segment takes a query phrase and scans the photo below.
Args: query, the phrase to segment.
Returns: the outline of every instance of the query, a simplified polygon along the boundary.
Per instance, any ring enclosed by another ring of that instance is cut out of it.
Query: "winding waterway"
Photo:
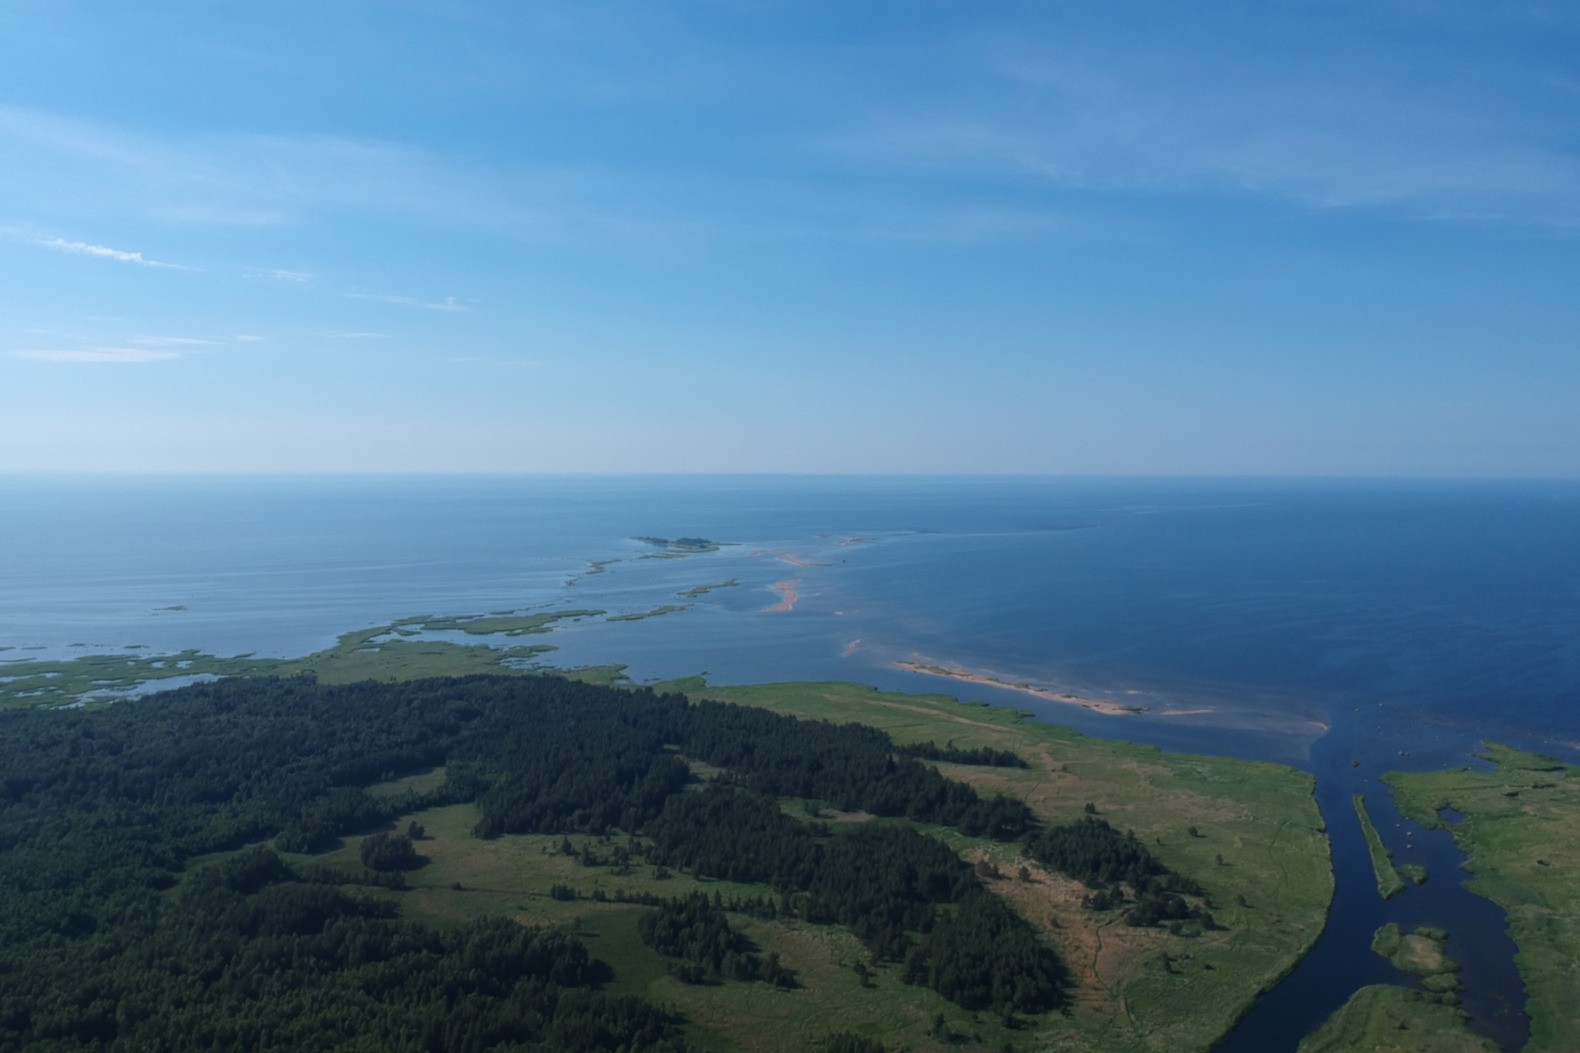
[[[1362,986],[1384,982],[1419,988],[1419,981],[1370,951],[1371,936],[1384,924],[1394,921],[1407,931],[1422,925],[1449,930],[1448,954],[1462,966],[1463,1000],[1472,1028],[1510,1051],[1521,1049],[1530,1036],[1521,983],[1513,959],[1515,947],[1506,934],[1504,910],[1465,889],[1459,864],[1465,859],[1446,830],[1425,830],[1402,818],[1374,774],[1351,767],[1351,758],[1333,747],[1338,739],[1323,739],[1313,750],[1312,768],[1317,778],[1316,798],[1328,825],[1335,873],[1335,894],[1327,925],[1314,948],[1283,981],[1262,997],[1217,1049],[1221,1053],[1261,1053],[1272,1050],[1291,1050]],[[1379,895],[1368,849],[1351,803],[1354,792],[1365,792],[1368,810],[1398,862],[1426,866],[1429,880],[1385,902]]]

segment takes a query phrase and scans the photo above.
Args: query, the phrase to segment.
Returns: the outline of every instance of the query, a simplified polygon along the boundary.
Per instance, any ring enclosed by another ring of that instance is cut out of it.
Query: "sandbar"
[[[770,587],[781,594],[781,600],[764,610],[772,612],[783,612],[792,610],[799,598],[799,594],[794,582],[788,579],[773,583]]]
[[[1118,716],[1139,714],[1146,711],[1145,707],[1124,704],[1111,699],[1095,698],[1032,685],[1023,681],[1015,681],[988,670],[974,669],[950,663],[944,663],[919,657],[895,662],[896,667],[926,675],[942,677],[958,681],[1020,692],[1047,701],[1076,706],[1106,715]]]

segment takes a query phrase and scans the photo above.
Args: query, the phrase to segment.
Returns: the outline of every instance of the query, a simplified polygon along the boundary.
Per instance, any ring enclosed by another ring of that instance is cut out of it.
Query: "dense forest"
[[[398,888],[423,858],[395,818],[435,803],[476,802],[479,838],[519,832],[620,834],[652,864],[773,886],[779,899],[750,908],[848,927],[877,958],[904,963],[904,976],[968,1008],[1033,1013],[1059,1005],[1066,982],[1057,956],[949,848],[897,819],[913,819],[1007,841],[1027,838],[1030,853],[1057,866],[1063,856],[1021,801],[981,797],[866,727],[798,720],[761,710],[548,677],[486,677],[327,687],[304,678],[224,680],[99,709],[15,711],[0,716],[0,1049],[683,1050],[682,1021],[648,1004],[600,990],[611,971],[571,935],[491,920],[444,932],[401,919],[388,902],[358,893],[361,883]],[[759,981],[794,987],[795,977],[736,933],[718,902],[660,901],[642,934],[694,982]],[[285,862],[275,851],[315,852],[362,833],[363,874]],[[804,797],[881,820],[833,828],[786,815],[778,798]],[[445,765],[445,782],[424,794],[372,795],[367,786]],[[1140,894],[1183,891],[1150,864],[1132,871]],[[722,773],[701,787],[688,761]],[[1014,763],[985,755],[958,762]],[[231,854],[190,868],[196,856]]]

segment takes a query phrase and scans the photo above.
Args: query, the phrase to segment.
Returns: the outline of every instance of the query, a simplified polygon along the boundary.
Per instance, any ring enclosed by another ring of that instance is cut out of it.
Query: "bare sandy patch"
[[[769,587],[780,593],[780,600],[764,610],[770,612],[786,612],[792,610],[798,601],[799,594],[794,581],[787,579],[774,583]]]
[[[1010,690],[1029,695],[1047,701],[1084,708],[1101,714],[1114,716],[1133,715],[1146,712],[1145,707],[1122,703],[1110,698],[1096,698],[1034,685],[1028,682],[1013,680],[990,670],[977,669],[918,656],[893,663],[898,667],[913,672],[974,684]]]

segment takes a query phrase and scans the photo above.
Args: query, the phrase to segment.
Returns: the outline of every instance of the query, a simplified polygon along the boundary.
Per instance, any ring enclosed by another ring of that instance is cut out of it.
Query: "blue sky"
[[[679,471],[1564,476],[1580,475],[1580,4],[1387,0],[1215,2],[478,2],[215,3],[12,0],[0,13],[0,471]]]

